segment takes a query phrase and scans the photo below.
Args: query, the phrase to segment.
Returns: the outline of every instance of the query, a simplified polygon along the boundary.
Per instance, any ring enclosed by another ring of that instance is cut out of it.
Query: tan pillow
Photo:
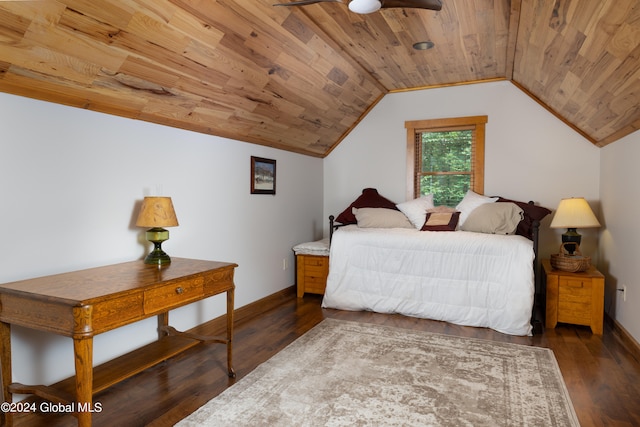
[[[470,212],[465,222],[459,228],[464,231],[468,231],[491,234],[515,234],[518,224],[523,218],[523,210],[514,203],[487,203],[479,206]]]
[[[384,208],[352,208],[354,214],[356,218],[358,227],[365,228],[414,228],[408,218],[401,212],[397,210]]]
[[[471,212],[483,204],[493,203],[497,201],[499,197],[489,197],[482,195],[476,193],[471,190],[468,190],[460,203],[459,202],[455,209],[461,212],[459,223],[460,227],[464,224]]]

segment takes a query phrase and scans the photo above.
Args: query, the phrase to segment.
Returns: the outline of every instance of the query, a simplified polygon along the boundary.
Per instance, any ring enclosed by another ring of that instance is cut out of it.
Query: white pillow
[[[416,199],[398,204],[396,206],[411,222],[415,228],[420,229],[424,224],[426,219],[427,209],[434,209],[433,194],[428,194]]]
[[[489,197],[481,195],[476,193],[471,190],[468,190],[463,199],[456,207],[456,210],[461,212],[459,220],[459,226],[462,226],[469,215],[474,209],[483,204],[488,203],[493,203],[497,201],[499,197]]]

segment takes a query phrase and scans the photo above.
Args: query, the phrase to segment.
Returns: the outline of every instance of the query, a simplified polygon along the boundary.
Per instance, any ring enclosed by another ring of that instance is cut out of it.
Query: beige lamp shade
[[[136,223],[136,226],[141,227],[151,227],[156,228],[179,226],[178,222],[172,202],[171,197],[145,197],[142,204]]]
[[[552,228],[593,228],[600,227],[601,225],[594,214],[587,201],[583,198],[579,197],[580,198],[568,198],[562,199],[557,209],[550,226]]]

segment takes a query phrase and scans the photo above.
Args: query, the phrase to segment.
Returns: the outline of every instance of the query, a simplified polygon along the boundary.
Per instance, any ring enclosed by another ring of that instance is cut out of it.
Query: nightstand
[[[604,300],[604,275],[591,265],[587,271],[574,273],[553,269],[548,259],[542,261],[546,282],[546,328],[554,328],[558,322],[589,326],[594,334],[602,334],[603,330]]]
[[[305,293],[324,294],[329,270],[329,238],[317,241],[304,243],[297,245],[293,248],[296,258],[297,297],[301,298]]]

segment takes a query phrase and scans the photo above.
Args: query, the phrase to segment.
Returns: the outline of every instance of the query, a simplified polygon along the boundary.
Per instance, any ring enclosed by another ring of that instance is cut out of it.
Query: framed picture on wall
[[[276,191],[276,160],[274,160],[251,156],[251,194],[270,194],[275,195]]]

